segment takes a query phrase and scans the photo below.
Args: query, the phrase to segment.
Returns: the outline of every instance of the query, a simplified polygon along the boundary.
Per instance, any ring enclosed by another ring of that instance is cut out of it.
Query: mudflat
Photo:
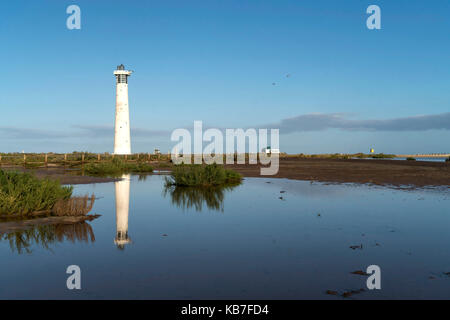
[[[380,159],[337,159],[317,158],[281,157],[279,164],[279,172],[273,176],[261,176],[260,172],[261,164],[241,164],[225,165],[226,168],[232,169],[240,173],[245,177],[280,178],[337,183],[355,183],[400,186],[420,187],[431,186],[446,186],[450,188],[450,162],[415,161]],[[26,169],[20,166],[3,166],[2,169],[32,172],[38,177],[47,177],[58,180],[63,184],[84,184],[110,182],[121,180],[116,178],[84,176],[80,175],[80,170],[74,169],[68,170],[61,166],[55,166],[44,168]],[[170,165],[165,161],[164,171],[170,171]],[[158,163],[153,163],[156,169],[158,169]]]
[[[260,164],[248,165],[250,164],[240,165],[236,164],[232,165],[226,165],[226,167],[234,170],[246,177],[289,178],[289,179],[341,183],[357,183],[383,185],[419,187],[432,186],[445,186],[450,187],[450,162],[416,161],[379,159],[339,159],[301,158],[280,158],[279,169],[278,173],[273,176],[260,176]]]

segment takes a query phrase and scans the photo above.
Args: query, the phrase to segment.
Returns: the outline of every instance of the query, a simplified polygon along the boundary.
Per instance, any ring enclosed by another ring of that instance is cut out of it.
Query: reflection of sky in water
[[[19,254],[10,250],[8,241],[0,241],[0,298],[201,298],[336,298],[323,294],[327,289],[341,291],[365,287],[365,277],[350,274],[351,270],[364,270],[370,264],[379,264],[382,271],[382,290],[377,292],[365,292],[353,298],[450,298],[448,287],[450,279],[442,274],[450,271],[450,232],[449,194],[448,189],[439,191],[433,190],[409,191],[349,185],[330,185],[282,179],[248,178],[242,185],[223,193],[219,209],[204,204],[201,210],[175,205],[170,195],[164,195],[164,181],[162,176],[154,175],[141,180],[132,176],[130,185],[114,183],[76,186],[75,193],[81,195],[94,192],[98,198],[92,212],[103,215],[90,223],[95,234],[95,242],[65,241],[53,243],[51,251],[34,244],[31,254]],[[67,290],[65,269],[70,264],[80,265],[82,272],[82,291],[76,292]],[[125,229],[131,242],[117,250],[118,230],[123,241]],[[363,250],[352,250],[348,246],[363,244]],[[128,189],[129,189],[128,221],[125,216]]]

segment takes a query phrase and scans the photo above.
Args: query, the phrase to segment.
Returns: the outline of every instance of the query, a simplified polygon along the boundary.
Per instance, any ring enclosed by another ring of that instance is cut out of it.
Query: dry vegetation
[[[87,215],[92,209],[95,201],[95,197],[93,194],[89,198],[88,194],[83,197],[73,197],[66,199],[58,200],[53,207],[51,211],[52,215],[59,216],[78,216]]]

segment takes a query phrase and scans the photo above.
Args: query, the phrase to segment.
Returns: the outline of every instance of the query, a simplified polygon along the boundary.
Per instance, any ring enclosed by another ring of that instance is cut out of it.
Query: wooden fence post
[[[125,161],[127,161],[128,157],[128,155],[125,155]]]
[[[24,154],[24,163],[26,163],[26,154]]]
[[[97,159],[98,157],[98,161],[102,160],[101,159],[101,157],[99,153]]]
[[[85,154],[83,152],[82,154],[82,158],[81,162],[83,163],[85,158]]]
[[[48,162],[48,155],[46,152],[45,157],[45,165],[47,168]]]
[[[64,162],[68,161],[67,160],[67,154],[64,154]]]

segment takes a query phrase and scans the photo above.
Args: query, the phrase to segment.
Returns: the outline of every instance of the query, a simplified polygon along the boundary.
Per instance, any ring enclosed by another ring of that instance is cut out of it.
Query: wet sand
[[[225,167],[233,169],[240,173],[245,177],[254,177],[287,178],[297,180],[342,183],[357,183],[383,185],[419,187],[432,186],[445,186],[450,187],[450,163],[442,162],[397,160],[353,159],[317,159],[295,158],[281,158],[280,163],[279,172],[274,176],[260,176],[260,165],[228,165]]]

